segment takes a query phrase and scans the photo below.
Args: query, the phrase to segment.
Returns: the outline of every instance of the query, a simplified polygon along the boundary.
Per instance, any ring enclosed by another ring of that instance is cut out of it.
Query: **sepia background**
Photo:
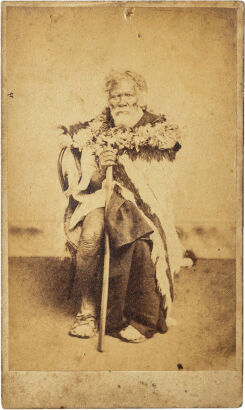
[[[235,365],[235,261],[236,147],[236,10],[221,8],[152,8],[138,7],[126,18],[124,5],[117,4],[110,7],[100,5],[96,7],[7,7],[6,58],[7,83],[8,197],[9,241],[10,368],[14,370],[94,370],[176,370],[181,365],[185,370],[232,369]],[[59,151],[59,125],[90,119],[105,107],[104,78],[112,68],[135,70],[144,76],[148,85],[148,106],[155,112],[163,113],[182,129],[182,149],[177,155],[175,166],[174,204],[177,228],[184,245],[195,252],[199,262],[192,269],[183,271],[176,279],[176,295],[174,311],[178,324],[163,336],[158,335],[140,347],[126,345],[115,339],[109,339],[110,355],[96,357],[96,341],[81,341],[68,338],[67,332],[72,319],[71,308],[65,300],[69,275],[69,259],[60,259],[64,254],[63,214],[66,202],[59,185],[57,170],[57,158]]]

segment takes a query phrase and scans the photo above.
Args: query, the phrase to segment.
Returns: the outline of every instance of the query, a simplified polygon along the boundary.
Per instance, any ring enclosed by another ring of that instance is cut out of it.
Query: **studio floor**
[[[104,354],[97,351],[98,337],[84,340],[71,337],[67,333],[73,321],[73,302],[67,298],[70,270],[70,263],[68,259],[63,261],[58,258],[21,257],[9,259],[9,370],[65,371],[98,370],[156,370],[231,370],[235,368],[235,260],[215,260],[199,259],[196,265],[190,269],[183,269],[175,279],[175,299],[171,316],[178,322],[165,334],[157,334],[151,339],[137,345],[123,342],[107,335]]]

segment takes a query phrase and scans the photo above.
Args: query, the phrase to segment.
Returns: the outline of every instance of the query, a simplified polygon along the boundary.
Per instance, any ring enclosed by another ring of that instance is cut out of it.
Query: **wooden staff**
[[[106,228],[106,223],[105,225],[105,246],[103,275],[102,294],[101,301],[100,324],[99,340],[98,349],[100,352],[104,352],[104,344],[105,336],[106,320],[107,308],[108,298],[109,276],[110,252],[109,235]],[[112,190],[113,175],[112,170],[112,166],[107,168],[106,175],[106,186],[105,213],[107,209],[109,202]]]

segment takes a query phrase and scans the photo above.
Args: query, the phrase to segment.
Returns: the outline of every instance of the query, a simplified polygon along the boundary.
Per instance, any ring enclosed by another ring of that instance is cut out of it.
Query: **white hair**
[[[136,93],[138,94],[140,105],[143,106],[145,105],[145,97],[147,90],[147,85],[145,79],[139,74],[129,70],[128,70],[120,72],[121,71],[111,71],[109,75],[106,77],[105,82],[105,90],[108,94],[123,80],[128,80],[132,82],[134,86]]]

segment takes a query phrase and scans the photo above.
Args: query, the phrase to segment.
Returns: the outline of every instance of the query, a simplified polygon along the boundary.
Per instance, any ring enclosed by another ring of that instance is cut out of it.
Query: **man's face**
[[[138,109],[137,101],[138,102],[137,94],[133,85],[131,81],[123,80],[110,91],[108,100],[112,115],[116,123],[122,123],[127,122],[128,117]]]

